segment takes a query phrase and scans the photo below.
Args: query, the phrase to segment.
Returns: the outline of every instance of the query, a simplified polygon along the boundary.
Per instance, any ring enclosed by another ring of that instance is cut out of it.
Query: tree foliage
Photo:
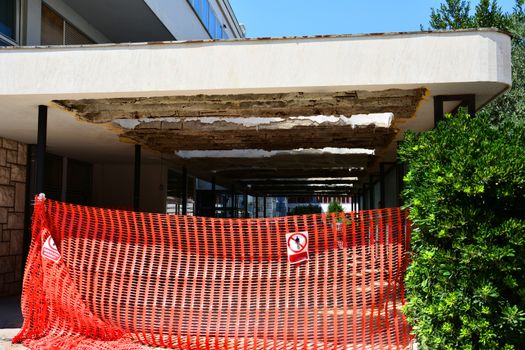
[[[307,205],[297,206],[291,209],[290,211],[290,215],[296,215],[315,214],[322,213],[322,209],[319,205],[315,205],[309,204]]]
[[[402,161],[410,161],[403,195],[410,210],[410,216],[414,227],[411,241],[412,249],[412,260],[406,274],[407,304],[404,310],[418,340],[427,349],[525,349],[525,125],[504,121],[496,127],[491,125],[489,116],[470,117],[463,113],[439,123],[436,129],[419,134],[408,131],[399,151]]]
[[[344,208],[343,207],[340,203],[336,201],[333,201],[329,203],[328,208],[328,213],[333,213],[344,212]]]

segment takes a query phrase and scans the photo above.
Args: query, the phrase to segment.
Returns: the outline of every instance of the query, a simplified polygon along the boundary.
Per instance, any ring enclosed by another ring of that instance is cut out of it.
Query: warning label
[[[293,264],[308,260],[309,257],[308,252],[308,232],[303,231],[301,232],[290,233],[286,234],[287,249],[288,257],[288,262]]]
[[[42,250],[42,256],[54,262],[58,262],[60,260],[61,256],[52,237],[49,235],[43,245]],[[42,235],[46,234],[48,230],[44,228],[42,232]]]

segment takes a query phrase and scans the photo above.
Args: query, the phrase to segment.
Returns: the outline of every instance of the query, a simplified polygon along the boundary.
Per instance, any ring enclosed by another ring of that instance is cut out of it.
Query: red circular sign
[[[289,249],[294,253],[299,253],[306,249],[308,243],[308,239],[306,235],[302,233],[296,233],[289,236],[287,244]]]

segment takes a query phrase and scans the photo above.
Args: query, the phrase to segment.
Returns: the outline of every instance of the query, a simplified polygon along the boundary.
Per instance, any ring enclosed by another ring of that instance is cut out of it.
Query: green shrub
[[[525,349],[525,126],[503,123],[496,128],[490,125],[489,116],[472,118],[462,112],[458,116],[448,117],[433,130],[418,134],[408,132],[400,148],[400,158],[409,163],[409,170],[404,180],[406,185],[403,195],[409,208],[413,227],[411,242],[412,254],[406,277],[407,303],[404,310],[416,336],[424,349]]]
[[[340,203],[336,201],[333,201],[329,203],[328,208],[328,213],[335,213],[344,212],[344,208],[343,207]]]
[[[320,206],[316,205],[309,204],[309,205],[296,206],[290,210],[290,215],[298,215],[313,214],[317,214],[322,212],[322,208]]]

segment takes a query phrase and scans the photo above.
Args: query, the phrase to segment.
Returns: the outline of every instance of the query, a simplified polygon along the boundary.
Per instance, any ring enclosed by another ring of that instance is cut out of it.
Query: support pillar
[[[267,199],[266,195],[264,196],[263,197],[263,218],[266,218],[267,216]]]
[[[141,145],[136,144],[134,150],[134,176],[133,199],[133,211],[140,211],[140,195],[141,173]]]
[[[236,207],[235,194],[235,187],[236,186],[232,185],[231,194],[231,217],[234,218],[235,216]]]
[[[380,197],[379,208],[384,208],[385,206],[386,192],[385,185],[385,163],[380,163],[380,173],[379,177],[380,191]]]
[[[181,179],[182,189],[181,193],[182,201],[182,215],[187,215],[187,201],[188,183],[187,168],[183,166],[182,171]]]
[[[405,163],[399,163],[397,164],[396,169],[396,173],[398,185],[398,197],[397,195],[398,206],[402,206],[403,204],[402,192],[404,188],[404,180],[403,180],[405,173]]]
[[[213,211],[213,217],[216,217],[216,181],[215,177],[212,177],[212,183],[211,181],[212,191],[212,203],[211,203],[213,208],[212,213]]]
[[[66,157],[62,157],[62,165],[61,192],[60,199],[63,203],[67,201],[67,192],[68,172],[68,158]]]
[[[36,192],[35,194],[43,193],[44,191],[45,158],[47,138],[47,117],[48,107],[44,105],[38,105],[38,128],[37,135],[36,166],[36,170],[37,174],[36,179],[36,187],[35,185]]]
[[[370,203],[368,203],[369,199],[368,193],[367,190],[369,190],[368,187],[368,183],[364,183],[363,186],[363,209],[366,210],[370,209]]]
[[[256,194],[255,199],[255,218],[258,218],[259,216],[259,198]]]
[[[248,206],[248,194],[247,189],[244,189],[243,197],[244,201],[244,209],[243,207],[244,214],[244,218],[248,218],[249,217]]]
[[[371,175],[369,178],[369,209],[375,209],[374,196],[374,187],[373,178]]]
[[[460,102],[458,107],[465,107],[469,115],[475,116],[476,110],[476,99],[474,94],[467,94],[465,95],[442,95],[434,96],[434,126],[436,126],[439,121],[443,120],[444,116],[444,102],[451,101],[456,101]],[[452,113],[456,113],[458,108],[456,108]]]

